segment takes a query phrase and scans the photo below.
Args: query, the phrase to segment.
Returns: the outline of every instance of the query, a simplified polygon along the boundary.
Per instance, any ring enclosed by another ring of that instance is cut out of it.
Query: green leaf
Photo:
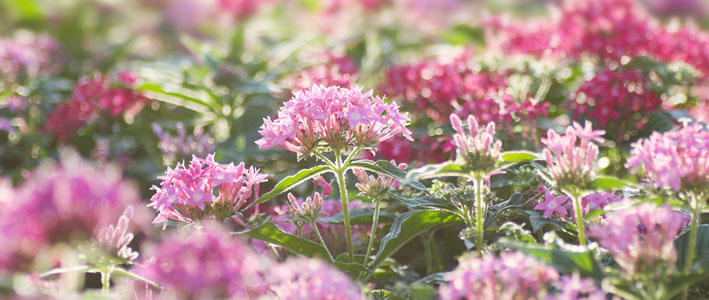
[[[347,253],[342,253],[337,256],[333,265],[339,269],[345,272],[349,273],[350,276],[356,278],[360,273],[369,271],[366,268],[362,263],[364,260],[364,255],[354,255],[354,262],[350,263],[349,261],[349,257]]]
[[[501,161],[508,163],[517,163],[540,159],[536,153],[528,151],[506,151],[501,153]]]
[[[349,210],[351,224],[354,225],[371,224],[372,218],[374,214],[374,209],[368,208],[354,208]],[[334,224],[344,224],[344,217],[342,213],[339,213],[333,216],[319,219],[318,222]],[[390,212],[386,211],[380,211],[379,220],[383,222],[387,222],[394,219],[394,214]]]
[[[440,34],[440,38],[444,40],[450,44],[457,45],[468,45],[474,43],[480,46],[484,46],[485,42],[485,33],[482,27],[474,27],[469,25],[463,24],[459,24],[448,30]]]
[[[516,242],[503,242],[505,246],[518,250],[534,257],[551,265],[561,273],[569,274],[577,271],[583,276],[589,276],[598,279],[602,278],[603,275],[599,264],[591,251],[574,251],[555,248],[548,248],[541,246],[524,244]]]
[[[705,269],[709,270],[709,224],[700,224],[697,229],[697,240],[695,250],[695,259],[693,263],[700,266]],[[674,241],[674,245],[677,252],[677,263],[678,269],[682,270],[684,267],[689,247],[689,236],[690,232],[688,231],[681,235]]]
[[[277,245],[291,252],[304,255],[308,257],[319,257],[326,260],[330,260],[326,250],[323,246],[312,241],[300,238],[294,235],[289,234],[282,231],[271,221],[268,221],[249,230],[247,234],[252,238],[260,240]]]
[[[405,197],[398,195],[394,195],[392,196],[402,204],[410,208],[418,209],[423,208],[433,208],[446,209],[451,208],[451,203],[445,200],[429,196],[424,196],[412,198]]]
[[[276,184],[276,186],[269,192],[260,196],[257,200],[248,206],[247,208],[252,206],[258,204],[262,203],[291,189],[297,185],[303,182],[327,172],[331,171],[330,167],[326,165],[320,165],[307,169],[301,170],[294,175],[285,178]]]
[[[350,168],[359,168],[371,171],[390,176],[400,181],[401,184],[410,186],[418,190],[426,191],[426,186],[417,181],[407,177],[407,172],[399,168],[395,165],[388,161],[382,160],[375,162],[368,160],[359,160],[350,163]]]
[[[513,208],[519,208],[523,207],[524,203],[524,196],[520,193],[513,193],[508,200],[495,204],[489,207],[485,216],[484,226],[487,227],[503,212],[508,209]]]
[[[591,183],[593,188],[601,190],[612,190],[621,189],[630,186],[630,183],[624,181],[618,178],[610,176],[602,175],[596,177]]]
[[[463,166],[454,161],[447,161],[442,163],[436,164],[428,165],[412,170],[408,172],[407,177],[412,178],[417,180],[422,179],[434,178],[441,177],[460,177],[471,178],[471,175],[467,172],[463,171]]]
[[[416,236],[446,225],[455,224],[463,224],[463,220],[456,215],[449,212],[428,210],[414,210],[400,215],[395,219],[391,226],[389,233],[382,239],[379,250],[371,265],[371,269],[376,269],[377,266]]]
[[[206,102],[207,101],[200,98],[206,98],[199,95],[195,92],[184,88],[176,88],[168,89],[157,83],[146,82],[141,84],[137,88],[137,90],[144,92],[147,97],[163,102],[186,108],[198,112],[205,113],[213,111],[212,106]]]

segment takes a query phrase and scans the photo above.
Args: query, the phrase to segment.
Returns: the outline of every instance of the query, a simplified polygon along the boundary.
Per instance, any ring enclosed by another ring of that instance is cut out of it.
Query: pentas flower
[[[622,137],[626,131],[642,127],[643,115],[657,110],[662,105],[662,101],[655,93],[648,89],[649,80],[635,70],[616,70],[606,69],[590,80],[585,82],[578,90],[575,98],[571,105],[575,120],[583,115],[589,118],[604,127],[617,131],[617,136]]]
[[[295,258],[291,257],[283,263],[279,264],[272,269],[269,277],[272,281],[270,288],[270,294],[278,299],[291,300],[321,299],[342,300],[362,300],[367,299],[361,292],[356,283],[349,279],[345,274],[326,263],[316,259],[308,258]]]
[[[61,60],[56,59],[59,51],[59,44],[54,40],[48,36],[44,35],[20,34],[13,38],[0,38],[0,80],[5,80],[9,82],[16,80],[20,76],[34,77],[42,75],[50,75],[55,73],[61,69],[62,65]]]
[[[707,15],[708,9],[706,2],[699,0],[649,0],[647,5],[651,12],[659,16],[667,17],[672,16],[682,16],[703,17]]]
[[[400,182],[392,177],[380,174],[376,177],[367,174],[365,170],[356,168],[352,170],[359,182],[355,185],[360,191],[361,193],[374,199],[382,197],[391,190],[396,188],[399,186]],[[404,169],[408,166],[404,163],[396,165],[400,169]],[[393,160],[392,164],[396,164]]]
[[[318,147],[323,145],[339,151],[349,147],[371,147],[398,134],[411,139],[411,132],[406,127],[409,121],[407,114],[399,112],[397,104],[388,104],[379,97],[373,96],[372,91],[364,92],[359,88],[324,87],[317,85],[306,90],[295,91],[293,97],[282,106],[276,119],[266,118],[259,132],[263,137],[255,142],[263,149],[278,146],[300,154],[309,154]]]
[[[603,142],[602,136],[605,131],[601,130],[593,130],[591,123],[587,120],[584,127],[579,124],[574,122],[572,126],[567,126],[565,134],[561,135],[550,129],[547,133],[547,137],[541,141],[546,146],[543,152],[551,176],[558,186],[563,187],[570,185],[575,185],[582,188],[589,184],[595,175],[595,164],[599,151],[597,143]]]
[[[368,152],[364,152],[363,157],[371,159],[378,159],[398,161],[411,164],[439,163],[449,160],[453,158],[455,148],[450,137],[444,136],[431,136],[425,135],[417,135],[414,142],[400,136],[393,137],[377,145],[377,150],[375,154]]]
[[[564,220],[574,220],[573,205],[568,196],[564,195],[557,196],[551,191],[544,186],[540,186],[540,190],[543,194],[543,198],[533,209],[543,211],[543,216],[546,218],[553,217]],[[623,200],[621,197],[612,193],[602,192],[597,192],[586,195],[581,199],[582,211],[584,215],[585,215],[594,210],[602,210],[609,204]]]
[[[116,78],[100,76],[92,78],[85,78],[76,83],[71,99],[61,104],[48,116],[47,121],[41,130],[51,133],[58,141],[65,141],[76,132],[98,118],[100,112],[105,112],[115,117],[122,114],[125,118],[133,118],[149,100],[143,94],[133,88],[138,79],[134,74],[128,71],[124,71],[117,74]]]
[[[626,164],[628,168],[642,167],[645,174],[656,188],[678,191],[696,190],[703,191],[709,189],[709,131],[698,124],[692,125],[686,123],[680,128],[663,133],[655,132],[649,137],[633,144],[631,154]]]
[[[332,53],[324,53],[323,62],[304,69],[296,73],[290,80],[293,82],[289,84],[292,90],[302,90],[307,89],[314,85],[333,86],[337,86],[349,88],[354,84],[358,71],[356,64],[347,56],[339,56]]]
[[[207,133],[205,133],[202,127],[196,127],[191,135],[187,135],[184,125],[181,123],[176,123],[177,135],[173,135],[166,131],[155,121],[152,125],[153,132],[159,139],[158,147],[161,152],[163,157],[163,161],[166,165],[170,165],[182,159],[190,158],[192,155],[203,156],[213,153],[216,147],[214,139]]]
[[[561,277],[561,279],[555,285],[559,292],[551,297],[547,300],[603,300],[607,299],[604,292],[598,288],[598,286],[594,283],[592,279],[586,278],[581,278],[577,271],[570,276],[566,275]]]
[[[133,240],[134,236],[130,231],[130,227],[134,214],[134,210],[133,206],[128,206],[123,212],[116,223],[100,228],[96,233],[92,242],[84,245],[79,246],[81,257],[94,267],[105,267],[124,264],[133,264],[140,254],[129,247],[129,245]]]
[[[294,215],[299,217],[308,219],[311,221],[315,221],[318,217],[322,208],[323,204],[323,200],[320,193],[316,192],[312,197],[307,197],[305,201],[298,201],[292,193],[288,194],[289,211]]]
[[[647,271],[658,270],[654,268],[674,269],[677,256],[673,243],[674,239],[678,236],[681,230],[689,221],[689,217],[679,212],[672,211],[669,206],[659,207],[653,204],[646,203],[635,207],[614,212],[609,214],[604,225],[592,225],[589,229],[589,236],[597,238],[600,246],[606,249],[629,277]]]
[[[15,189],[12,200],[4,204],[0,213],[0,239],[4,241],[0,246],[0,269],[25,270],[37,254],[50,245],[61,242],[88,241],[98,229],[108,226],[120,217],[123,210],[128,206],[138,207],[140,202],[139,194],[133,185],[123,180],[119,169],[113,165],[96,166],[84,161],[75,152],[63,151],[59,162],[48,160],[44,162],[25,179],[22,185]],[[147,225],[147,212],[137,209],[132,223],[139,226]]]
[[[486,254],[481,257],[468,257],[461,260],[457,268],[446,275],[445,279],[448,283],[439,287],[440,299],[444,300],[473,299],[545,299],[550,293],[549,286],[555,281],[559,279],[559,274],[554,268],[523,254],[519,252],[506,252],[497,257],[491,253]]]
[[[184,229],[171,234],[163,239],[159,244],[150,246],[144,253],[144,257],[151,257],[146,262],[138,266],[135,272],[159,284],[162,288],[155,298],[163,299],[254,299],[265,294],[269,286],[263,275],[271,263],[263,256],[259,256],[243,242],[224,229],[219,224],[208,222],[198,229],[188,230]]]
[[[169,168],[164,176],[157,177],[161,180],[160,186],[152,186],[155,193],[151,198],[151,203],[147,205],[158,211],[158,215],[153,222],[166,224],[169,219],[187,222],[193,222],[206,215],[212,215],[220,219],[236,216],[246,205],[258,198],[259,190],[259,184],[266,181],[268,174],[259,174],[259,170],[253,167],[246,168],[243,162],[237,165],[232,163],[222,164],[215,162],[213,153],[205,158],[193,157],[189,165],[179,164],[175,169]],[[218,195],[214,195],[214,190],[218,190]]]
[[[463,128],[462,120],[454,114],[450,116],[451,125],[457,133],[452,136],[456,147],[456,159],[465,163],[466,167],[471,171],[488,173],[494,170],[496,164],[500,157],[502,142],[495,138],[495,122],[490,122],[484,128],[479,125],[475,116],[472,115],[468,116],[467,121],[468,133]]]

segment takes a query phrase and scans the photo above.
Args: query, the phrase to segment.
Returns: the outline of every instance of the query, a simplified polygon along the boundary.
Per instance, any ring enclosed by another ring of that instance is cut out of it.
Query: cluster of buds
[[[313,197],[307,197],[305,201],[298,201],[292,193],[288,193],[289,209],[294,220],[298,225],[299,221],[304,221],[309,224],[315,222],[320,215],[323,205],[323,200],[320,193],[315,192]]]
[[[571,186],[575,186],[583,189],[589,185],[595,174],[595,163],[599,152],[599,148],[597,144],[603,142],[602,134],[606,133],[602,130],[593,130],[591,123],[587,121],[584,127],[577,123],[567,127],[565,134],[561,135],[552,130],[547,131],[547,139],[542,139],[542,143],[547,147],[542,151],[552,178],[556,183],[556,185],[562,188]]]
[[[355,185],[360,191],[364,195],[374,199],[378,199],[386,195],[389,191],[398,187],[400,182],[392,177],[380,174],[376,177],[367,174],[365,170],[356,168],[352,170],[360,182]],[[404,169],[408,166],[403,163],[398,165],[398,168]]]
[[[97,233],[94,241],[87,246],[80,247],[82,256],[92,265],[97,266],[107,266],[123,264],[132,264],[139,256],[138,252],[129,247],[134,237],[133,233],[129,232],[129,227],[134,215],[134,207],[128,206],[123,212],[116,224],[111,224],[100,229]]]
[[[450,118],[452,126],[456,132],[453,137],[454,143],[456,147],[456,159],[464,164],[466,170],[475,173],[481,173],[486,175],[494,171],[496,164],[500,157],[502,142],[495,138],[495,122],[489,122],[485,128],[480,127],[475,116],[468,116],[467,121],[469,128],[469,133],[465,131],[461,120],[457,115],[453,114]]]

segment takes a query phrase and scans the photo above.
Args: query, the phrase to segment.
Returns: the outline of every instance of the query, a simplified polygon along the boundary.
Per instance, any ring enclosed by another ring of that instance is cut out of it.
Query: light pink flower
[[[273,281],[270,288],[271,292],[277,299],[292,300],[322,299],[343,300],[362,300],[367,299],[360,291],[357,285],[349,278],[345,274],[326,263],[316,259],[306,258],[289,258],[289,259],[273,268],[270,279]]]
[[[610,213],[603,225],[591,225],[589,229],[589,236],[597,238],[600,245],[607,250],[622,269],[631,276],[648,268],[652,268],[656,262],[666,262],[665,268],[673,268],[676,260],[676,252],[672,241],[679,235],[680,231],[689,221],[689,217],[679,212],[672,211],[669,206],[659,207],[653,204],[646,203],[632,208]]]
[[[479,125],[475,116],[471,115],[467,118],[467,124],[468,131],[465,131],[461,120],[457,115],[453,114],[450,117],[451,124],[456,132],[453,136],[453,140],[456,147],[456,159],[465,163],[468,168],[473,171],[491,172],[495,166],[500,157],[502,141],[495,139],[495,122],[489,122],[484,128]]]
[[[585,185],[589,184],[595,174],[595,165],[599,150],[597,143],[602,142],[603,130],[593,130],[591,123],[587,121],[584,127],[577,123],[567,127],[565,134],[561,135],[550,129],[547,133],[547,137],[541,141],[546,147],[543,152],[551,177],[556,181],[557,185],[562,186],[573,184],[583,187]]]
[[[642,167],[644,172],[655,187],[671,189],[677,191],[695,189],[705,190],[709,184],[709,130],[704,129],[698,124],[693,125],[685,124],[680,128],[663,133],[655,132],[649,137],[634,143],[626,167],[631,168]]]
[[[370,197],[375,198],[380,197],[387,193],[389,190],[397,188],[399,186],[400,182],[392,177],[380,174],[376,177],[367,174],[365,170],[356,168],[353,171],[359,182],[355,185],[362,193]],[[405,169],[407,165],[403,163],[398,165],[398,169]],[[396,164],[393,160],[392,164]]]
[[[274,120],[266,118],[259,132],[263,137],[255,142],[263,149],[278,146],[302,154],[308,153],[322,143],[337,149],[348,147],[361,146],[365,147],[373,146],[398,134],[411,138],[411,133],[406,127],[408,120],[407,115],[399,113],[397,104],[384,102],[381,98],[374,96],[371,91],[365,93],[358,88],[325,87],[317,85],[305,90],[295,91],[293,97],[282,106],[278,113],[278,118]]]

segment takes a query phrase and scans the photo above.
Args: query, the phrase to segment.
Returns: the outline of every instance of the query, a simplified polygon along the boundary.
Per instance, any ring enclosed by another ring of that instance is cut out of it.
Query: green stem
[[[691,194],[689,199],[690,209],[692,213],[692,217],[690,230],[689,241],[689,245],[684,267],[684,272],[687,273],[690,271],[692,264],[694,260],[697,238],[699,221],[701,217],[701,207],[700,202],[695,194]],[[682,295],[682,299],[686,300],[688,295],[688,288],[684,288]]]
[[[482,193],[484,185],[484,180],[481,175],[476,175],[474,181],[475,199],[475,203],[476,215],[475,213],[476,227],[477,238],[476,247],[478,252],[482,254],[482,248],[484,241],[484,201]]]
[[[571,198],[574,210],[575,215],[578,234],[579,244],[583,246],[587,245],[585,234],[585,229],[583,213],[582,208],[581,197],[576,193],[567,193],[570,198]]]
[[[336,165],[332,161],[322,154],[318,152],[313,152],[315,156],[332,168],[333,170],[337,168]],[[338,162],[339,160],[339,155],[338,157]]]
[[[317,226],[316,222],[312,222],[311,225],[313,228],[320,242],[327,252],[328,255],[331,262],[334,262],[335,260],[329,249],[324,240]]]
[[[375,201],[375,209],[372,224],[371,233],[368,244],[366,252],[364,259],[363,265],[367,266],[367,261],[371,253],[371,249],[373,248],[374,239],[375,239],[378,222],[380,211],[380,207],[381,203],[380,199],[377,198]]]
[[[346,183],[344,175],[346,171],[346,166],[342,166],[341,156],[339,151],[335,151],[336,160],[337,168],[335,168],[336,175],[341,199],[345,230],[348,255],[348,261],[353,264],[354,260],[354,250],[352,238],[352,231],[349,212],[348,203],[348,197],[346,187]]]
[[[110,289],[110,284],[111,270],[102,270],[100,273],[101,276],[102,290],[104,294],[108,294]]]

